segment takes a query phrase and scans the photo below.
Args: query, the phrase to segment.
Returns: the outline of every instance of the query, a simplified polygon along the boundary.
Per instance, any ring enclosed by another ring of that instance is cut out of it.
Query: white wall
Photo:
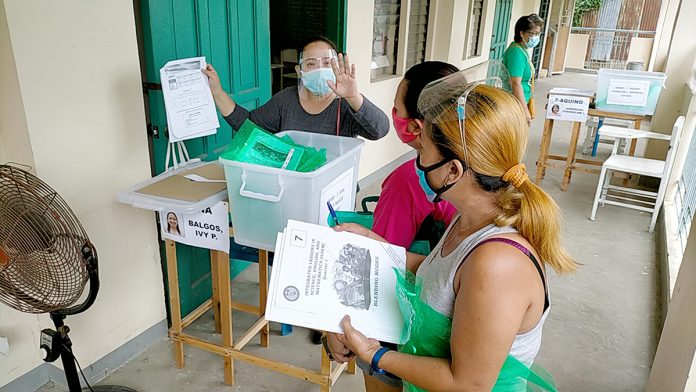
[[[102,284],[97,302],[88,312],[68,319],[77,356],[84,367],[92,363],[165,318],[165,312],[156,228],[153,214],[118,204],[115,199],[116,191],[150,176],[142,91],[132,2],[103,0],[86,2],[74,0],[3,0],[15,67],[3,68],[0,85],[14,84],[18,89],[15,99],[21,99],[24,110],[15,110],[3,114],[2,124],[26,122],[26,130],[15,130],[30,147],[37,175],[56,189],[71,206],[98,249]],[[27,316],[2,308],[0,312],[0,334],[9,329],[12,361],[0,360],[0,387],[39,364],[36,343],[38,328],[35,316]],[[46,315],[40,317],[40,326],[50,326],[50,321]],[[0,47],[7,48],[7,43],[0,29]],[[13,339],[11,334],[21,330],[28,331]],[[3,56],[3,66],[9,61]]]
[[[670,41],[668,50],[664,58],[660,56],[655,63],[655,70],[667,73],[666,89],[662,91],[651,124],[652,131],[667,133],[671,132],[672,126],[682,108],[684,86],[691,77],[691,66],[696,59],[696,42],[693,38],[696,24],[696,1],[682,1],[679,7],[675,23],[671,25],[665,24],[664,29],[660,34],[662,38],[658,41],[659,53],[663,53],[665,46],[664,37],[674,37]],[[646,156],[650,158],[664,159],[667,148],[665,143],[649,142],[646,151]]]
[[[696,314],[693,310],[693,305],[696,301],[696,287],[693,283],[696,279],[696,230],[692,229],[689,237],[673,295],[666,318],[649,378],[646,387],[646,392],[679,391],[689,392],[693,391],[694,379],[696,375],[696,366],[694,362],[694,355],[696,348]],[[691,386],[687,388],[687,381]]]
[[[7,26],[4,3],[0,1],[0,69],[4,70],[0,87],[0,163],[9,162],[21,162],[25,163],[33,168],[34,163],[28,134],[21,93],[15,65],[9,31]]]

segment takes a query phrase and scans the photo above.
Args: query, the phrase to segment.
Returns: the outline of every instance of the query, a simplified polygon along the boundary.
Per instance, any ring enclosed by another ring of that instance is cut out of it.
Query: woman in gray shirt
[[[254,110],[248,111],[235,103],[226,91],[222,88],[219,77],[211,64],[203,72],[208,76],[211,90],[216,105],[225,119],[236,132],[245,120],[249,119],[266,130],[274,133],[287,130],[296,130],[352,137],[361,136],[370,140],[380,139],[389,132],[389,120],[385,113],[366,98],[358,91],[355,66],[350,64],[348,56],[342,54],[336,55],[335,45],[329,40],[323,37],[316,37],[311,39],[303,46],[299,64],[296,69],[300,78],[300,87],[289,87],[274,95],[268,102]]]

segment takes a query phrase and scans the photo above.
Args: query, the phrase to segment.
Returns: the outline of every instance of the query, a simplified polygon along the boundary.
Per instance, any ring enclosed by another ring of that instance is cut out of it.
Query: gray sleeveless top
[[[421,294],[421,300],[442,314],[452,319],[455,300],[454,281],[455,275],[465,256],[474,249],[476,245],[485,240],[502,234],[517,233],[517,229],[510,227],[500,227],[490,224],[478,230],[463,240],[454,251],[445,257],[440,256],[445,238],[460,216],[456,216],[436,247],[418,268],[417,275],[423,278],[423,286]],[[532,330],[516,336],[509,353],[527,366],[532,364],[541,346],[541,338],[543,325],[548,315],[549,309],[548,307]]]

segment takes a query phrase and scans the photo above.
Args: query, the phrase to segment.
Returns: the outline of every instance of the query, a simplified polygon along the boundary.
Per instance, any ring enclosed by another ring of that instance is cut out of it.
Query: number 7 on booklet
[[[287,226],[277,239],[266,311],[266,318],[272,321],[332,332],[342,332],[340,322],[344,315],[349,314],[354,327],[369,337],[392,343],[400,343],[403,322],[396,295],[396,273],[393,269],[406,270],[406,252],[404,248],[370,239],[353,233],[335,231],[327,227],[288,219]]]

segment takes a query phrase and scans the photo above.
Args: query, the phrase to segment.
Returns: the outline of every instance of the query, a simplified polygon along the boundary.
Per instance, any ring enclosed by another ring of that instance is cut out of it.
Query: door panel
[[[501,60],[507,47],[512,7],[512,0],[497,0],[495,8],[492,41],[491,39],[490,60]]]
[[[215,66],[224,87],[242,107],[253,109],[270,99],[270,55],[269,6],[267,1],[239,0],[142,0],[141,7],[146,80],[151,83],[160,83],[159,70],[168,61],[190,57],[205,56],[207,61]],[[177,251],[181,298],[182,314],[186,314],[211,297],[209,250],[177,244]],[[160,130],[159,137],[151,137],[152,149],[152,163],[155,174],[163,173],[165,164],[164,160],[167,147],[166,114],[161,90],[148,90],[148,99],[151,123]],[[220,127],[215,135],[184,141],[191,157],[198,157],[207,161],[215,160],[232,139],[232,130],[220,116]]]
[[[541,67],[542,53],[547,53],[549,46],[546,45],[547,41],[547,36],[546,32],[548,31],[549,21],[547,20],[549,13],[550,0],[541,0],[538,14],[545,22],[540,35],[540,43],[533,51],[532,58],[532,62],[534,66],[535,70],[535,77],[538,78]],[[546,58],[546,55],[543,57]]]

